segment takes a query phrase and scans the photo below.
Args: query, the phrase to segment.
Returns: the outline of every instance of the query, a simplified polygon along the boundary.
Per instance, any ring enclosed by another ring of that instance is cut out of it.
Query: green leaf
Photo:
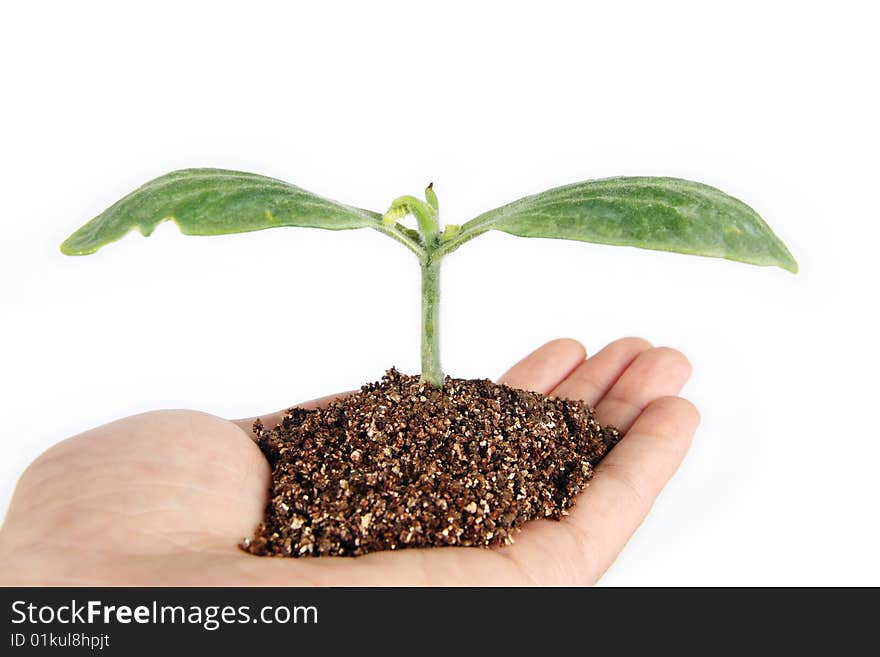
[[[754,210],[744,203],[710,186],[681,179],[657,177],[619,177],[572,184],[527,197],[485,213],[463,225],[458,237],[450,242],[443,252],[449,252],[464,242],[488,230],[498,230],[519,236],[567,239],[723,258],[758,265],[775,265],[796,273],[798,266],[788,249]]]
[[[167,174],[148,182],[113,205],[79,229],[62,244],[61,251],[68,255],[84,255],[93,253],[103,246],[119,239],[135,228],[148,237],[162,221],[173,220],[186,235],[218,235],[253,231],[282,226],[299,226],[338,230],[372,227],[390,234],[392,230],[381,226],[381,215],[326,199],[282,181],[254,174],[217,169],[186,169]]]

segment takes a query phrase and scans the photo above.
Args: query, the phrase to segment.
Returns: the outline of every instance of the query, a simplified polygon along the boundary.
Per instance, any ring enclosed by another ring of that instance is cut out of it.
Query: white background
[[[391,364],[413,373],[418,367],[418,269],[409,251],[376,232],[285,229],[221,238],[183,238],[167,223],[148,241],[135,234],[90,258],[64,258],[57,247],[68,233],[145,180],[182,166],[219,166],[269,174],[347,203],[383,211],[392,198],[435,182],[445,220],[457,223],[518,197],[572,181],[614,175],[671,175],[701,180],[744,199],[763,215],[800,261],[801,274],[673,254],[490,234],[468,244],[445,262],[443,320],[446,371],[461,377],[495,377],[526,352],[554,336],[576,336],[593,352],[615,337],[634,334],[686,351],[696,372],[685,392],[702,410],[703,424],[687,461],[606,579],[604,584],[880,584],[878,527],[877,336],[878,163],[877,22],[863,3],[553,3],[180,3],[152,3],[34,2],[5,5],[0,20],[0,180],[2,184],[0,282],[0,509],[4,508],[19,473],[42,449],[67,436],[126,414],[163,407],[189,407],[229,417],[253,415],[376,379]]]

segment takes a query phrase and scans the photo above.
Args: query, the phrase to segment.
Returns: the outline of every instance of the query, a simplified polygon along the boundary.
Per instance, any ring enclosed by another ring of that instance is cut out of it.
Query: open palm
[[[587,360],[582,345],[569,339],[547,343],[514,366],[500,381],[509,385],[562,397],[583,399],[596,408],[600,422],[615,425],[626,435],[598,467],[592,484],[562,522],[539,520],[527,524],[512,546],[495,549],[446,547],[375,553],[355,558],[335,557],[290,559],[254,557],[236,547],[261,521],[270,482],[270,468],[250,435],[250,420],[230,421],[193,411],[158,411],[123,419],[66,440],[47,451],[28,468],[18,484],[0,534],[0,584],[115,585],[373,585],[588,584],[596,581],[617,556],[681,461],[699,421],[695,407],[676,396],[690,375],[690,364],[677,350],[654,348],[641,339],[629,338],[614,342]]]

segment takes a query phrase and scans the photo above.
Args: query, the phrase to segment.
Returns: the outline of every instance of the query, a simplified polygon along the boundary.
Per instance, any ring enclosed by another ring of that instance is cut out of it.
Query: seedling
[[[62,244],[61,251],[68,255],[86,255],[136,229],[148,237],[162,221],[173,220],[186,235],[222,235],[285,226],[298,226],[336,230],[371,228],[403,244],[416,255],[422,271],[422,380],[440,387],[444,380],[439,351],[439,278],[442,259],[463,244],[492,229],[523,237],[556,238],[723,258],[758,265],[774,265],[796,273],[798,265],[789,251],[757,213],[744,203],[712,187],[687,180],[662,177],[619,177],[571,184],[529,196],[484,213],[462,225],[439,223],[439,202],[431,184],[425,191],[425,200],[410,196],[397,197],[384,214],[345,205],[316,195],[282,181],[250,173],[213,169],[184,169],[151,180],[81,227]],[[400,223],[408,214],[416,219],[417,231]]]

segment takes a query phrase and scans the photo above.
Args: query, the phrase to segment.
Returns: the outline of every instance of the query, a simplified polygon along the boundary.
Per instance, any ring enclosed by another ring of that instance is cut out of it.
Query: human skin
[[[693,404],[677,396],[690,375],[690,363],[678,350],[655,347],[636,337],[615,341],[588,359],[581,343],[564,338],[544,345],[512,367],[499,381],[511,386],[584,401],[596,408],[600,422],[617,426],[625,436],[597,468],[591,484],[562,521],[536,520],[527,524],[511,546],[494,549],[445,547],[374,553],[354,558],[334,557],[289,559],[251,556],[238,548],[239,541],[251,535],[262,517],[270,481],[270,467],[253,440],[249,420],[230,421],[195,411],[155,411],[115,421],[59,443],[37,458],[21,476],[0,533],[0,585],[224,585],[228,586],[389,585],[581,585],[595,583],[622,550],[685,455],[700,419]]]

